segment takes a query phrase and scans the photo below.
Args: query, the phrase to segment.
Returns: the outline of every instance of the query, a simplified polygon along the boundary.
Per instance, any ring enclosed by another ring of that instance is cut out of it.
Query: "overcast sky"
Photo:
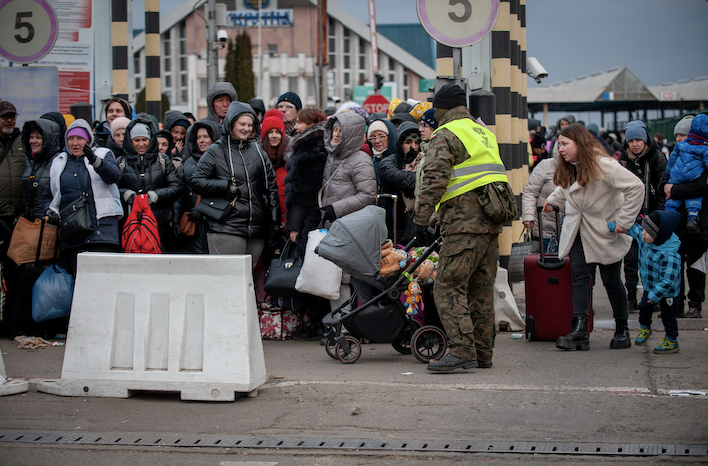
[[[527,0],[527,55],[537,57],[550,75],[541,85],[546,85],[625,65],[646,85],[659,85],[664,83],[708,76],[708,54],[704,51],[708,40],[708,0]],[[377,23],[382,24],[418,22],[415,0],[376,0]],[[364,23],[368,23],[367,0],[332,0]],[[162,15],[167,14],[184,0],[160,0]],[[134,0],[133,7],[136,17],[136,27],[142,23],[139,13],[144,9],[143,0]],[[528,79],[528,86],[537,86],[533,79]]]

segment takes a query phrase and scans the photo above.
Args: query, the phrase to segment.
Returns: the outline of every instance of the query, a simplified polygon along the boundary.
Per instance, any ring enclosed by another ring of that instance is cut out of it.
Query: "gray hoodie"
[[[223,95],[229,95],[233,103],[238,100],[237,94],[232,84],[228,82],[216,82],[207,93],[207,104],[208,114],[206,118],[217,123],[221,123],[221,120],[216,113],[213,107],[213,100],[217,97]]]

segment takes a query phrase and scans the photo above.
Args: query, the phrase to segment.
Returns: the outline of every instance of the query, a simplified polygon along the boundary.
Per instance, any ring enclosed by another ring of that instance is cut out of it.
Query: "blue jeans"
[[[665,330],[667,336],[674,339],[678,338],[678,330],[677,321],[678,307],[673,305],[673,301],[680,299],[677,296],[672,298],[665,298],[660,300],[661,317]],[[652,315],[655,305],[654,303],[648,303],[647,298],[648,292],[644,291],[641,301],[638,306],[639,312],[639,321],[641,325],[651,328],[652,320]]]
[[[599,267],[601,277],[611,305],[615,320],[627,319],[628,313],[625,290],[620,277],[621,261],[609,265],[597,264],[588,264],[585,259],[583,246],[580,234],[578,233],[569,254],[571,269],[573,302],[574,316],[589,317],[591,302],[592,286],[591,275],[595,265]]]

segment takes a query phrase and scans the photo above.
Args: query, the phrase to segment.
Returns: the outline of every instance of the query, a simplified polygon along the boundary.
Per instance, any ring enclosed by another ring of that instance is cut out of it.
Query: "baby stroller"
[[[439,323],[437,312],[430,304],[425,310],[425,325],[421,325],[411,314],[407,314],[405,306],[401,300],[401,295],[408,287],[411,275],[441,243],[442,237],[425,249],[418,259],[402,268],[391,277],[382,277],[379,273],[381,266],[381,245],[386,241],[387,235],[384,209],[374,206],[369,206],[336,220],[331,226],[328,233],[315,250],[317,254],[333,262],[351,277],[355,292],[350,300],[329,313],[323,319],[326,340],[325,347],[327,354],[345,364],[355,363],[361,355],[362,348],[360,338],[376,343],[390,343],[395,350],[403,354],[413,354],[419,361],[427,363],[442,357],[447,349],[446,335],[439,325],[428,325],[433,321]],[[364,303],[352,310],[345,309],[356,302],[358,298]],[[349,333],[342,333],[343,325]]]

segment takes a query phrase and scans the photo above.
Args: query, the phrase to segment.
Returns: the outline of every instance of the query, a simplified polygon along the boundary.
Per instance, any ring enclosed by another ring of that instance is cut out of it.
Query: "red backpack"
[[[127,253],[161,254],[162,250],[157,221],[149,205],[148,196],[144,194],[135,196],[131,212],[127,219],[122,231],[121,238],[121,246],[126,254]]]

